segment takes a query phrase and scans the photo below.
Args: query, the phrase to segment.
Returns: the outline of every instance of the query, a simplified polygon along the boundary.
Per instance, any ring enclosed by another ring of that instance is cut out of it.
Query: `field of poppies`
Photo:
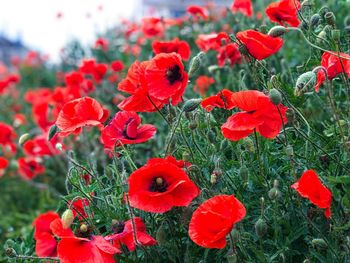
[[[146,17],[139,22],[124,20],[122,24],[96,37],[95,44],[88,48],[73,40],[62,51],[62,63],[51,65],[39,52],[30,51],[25,58],[12,57],[12,66],[0,68],[0,213],[1,262],[60,262],[64,263],[159,262],[230,262],[319,262],[323,263],[350,262],[350,1],[281,0],[276,2],[266,1],[234,0],[231,6],[225,9],[212,4],[188,7],[186,15],[180,18]]]

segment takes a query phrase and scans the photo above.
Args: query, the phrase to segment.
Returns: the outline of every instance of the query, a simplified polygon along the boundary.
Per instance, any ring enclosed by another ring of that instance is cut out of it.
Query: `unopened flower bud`
[[[276,26],[272,27],[269,31],[268,34],[269,35],[272,37],[279,37],[283,35],[288,31],[285,27],[281,26]]]
[[[305,263],[313,263],[308,259],[306,259],[302,262]]]
[[[289,123],[293,123],[295,119],[295,112],[292,108],[288,108],[286,112],[286,117]]]
[[[340,40],[340,30],[335,29],[331,31],[331,35],[333,40],[337,42],[341,41]]]
[[[64,213],[63,213],[61,217],[63,228],[66,229],[70,227],[74,220],[74,218],[73,211],[70,209],[66,209]]]
[[[227,148],[229,144],[227,140],[222,140],[220,144],[220,149],[221,151],[226,149]]]
[[[30,134],[28,133],[24,133],[26,134],[21,135],[18,142],[21,147],[26,141],[28,141],[30,138]]]
[[[215,143],[216,141],[216,135],[214,131],[210,130],[209,130],[207,134],[208,139],[211,143]]]
[[[182,155],[182,160],[186,162],[188,162],[190,160],[190,156],[189,152],[185,151],[184,151]]]
[[[239,170],[239,176],[244,180],[242,181],[247,182],[248,180],[249,175],[249,171],[247,167],[244,165],[242,165]]]
[[[294,151],[292,146],[291,145],[287,145],[285,149],[285,152],[288,157],[290,157],[294,156]]]
[[[312,27],[316,27],[320,21],[321,20],[321,16],[318,14],[314,14],[310,19],[310,26]]]
[[[216,184],[218,180],[218,176],[216,174],[212,173],[210,179],[211,184]]]
[[[297,96],[299,96],[307,91],[312,89],[315,87],[317,79],[317,77],[315,73],[311,71],[309,71],[299,76],[296,83],[295,94]]]
[[[268,28],[267,25],[264,24],[259,27],[259,31],[264,34],[266,34],[268,32]]]
[[[17,255],[16,251],[12,248],[10,247],[9,247],[5,249],[5,253],[7,257],[12,258],[16,257]]]
[[[226,256],[227,260],[228,263],[236,263],[237,261],[237,255],[233,252],[234,253],[230,253]]]
[[[333,12],[328,12],[326,13],[325,13],[324,17],[326,21],[327,24],[333,27],[335,27],[335,20],[336,20],[335,16]]]
[[[267,228],[268,228],[267,224],[263,218],[260,218],[255,224],[255,231],[259,238],[263,237],[267,232]]]
[[[188,100],[184,103],[183,110],[185,112],[190,112],[196,109],[200,104],[202,100],[203,99],[192,99]]]
[[[60,151],[63,151],[63,145],[60,143],[56,143],[55,148]]]
[[[164,225],[162,224],[158,229],[156,233],[156,238],[157,242],[161,245],[165,243],[167,240],[167,233]]]
[[[202,52],[198,53],[195,57],[193,57],[190,63],[188,75],[191,76],[200,68],[202,62],[202,58],[203,58],[205,54],[204,52]]]
[[[275,200],[280,198],[281,197],[281,193],[278,188],[274,187],[270,189],[268,193],[268,195],[271,200]]]
[[[282,96],[281,94],[277,89],[273,88],[270,90],[269,97],[270,99],[273,104],[277,106],[278,105],[282,102]]]
[[[328,246],[324,239],[318,238],[314,239],[313,238],[312,242],[311,242],[314,247],[321,249],[326,249]]]
[[[58,127],[57,128],[57,124],[56,126],[55,124],[51,126],[48,134],[48,141],[50,141],[56,134],[57,133],[60,131]]]
[[[248,152],[253,153],[255,151],[255,147],[253,142],[251,138],[247,137],[243,139],[243,143],[244,147]]]

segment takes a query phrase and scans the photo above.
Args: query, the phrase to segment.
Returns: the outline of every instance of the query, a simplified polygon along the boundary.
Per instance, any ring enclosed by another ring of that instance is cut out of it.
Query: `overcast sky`
[[[116,24],[123,17],[130,17],[138,7],[137,3],[141,0],[31,0],[0,0],[0,32],[13,39],[21,38],[30,48],[37,49],[48,55],[55,61],[58,57],[59,51],[70,38],[78,38],[84,43],[90,42],[94,41],[97,32],[101,32],[109,26]],[[57,18],[58,13],[62,14],[62,18]]]

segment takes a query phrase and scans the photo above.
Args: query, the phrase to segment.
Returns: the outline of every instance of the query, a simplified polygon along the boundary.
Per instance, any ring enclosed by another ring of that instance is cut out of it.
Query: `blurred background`
[[[152,16],[177,17],[182,16],[185,12],[186,6],[195,4],[200,5],[214,3],[219,6],[228,6],[233,2],[229,0],[218,0],[214,1],[202,0],[125,0],[48,0],[39,0],[31,1],[15,0],[7,1],[1,0],[2,4],[0,10],[0,60],[10,65],[10,58],[14,56],[24,56],[30,50],[38,51],[49,58],[53,62],[58,62],[60,57],[60,52],[65,45],[70,41],[77,40],[83,44],[93,43],[97,35],[120,24],[124,19],[137,21],[146,16]]]

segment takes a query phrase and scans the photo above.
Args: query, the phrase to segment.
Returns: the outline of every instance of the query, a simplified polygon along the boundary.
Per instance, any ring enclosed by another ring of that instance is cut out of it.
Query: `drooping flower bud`
[[[183,110],[185,112],[190,112],[196,109],[200,104],[202,100],[203,99],[192,99],[188,100],[184,103]]]
[[[289,31],[284,27],[282,26],[275,26],[273,27],[269,30],[268,35],[272,36],[273,37],[279,37],[283,35],[287,32]]]
[[[255,224],[255,231],[258,237],[261,238],[267,233],[268,226],[267,225],[267,224],[263,218],[259,218],[257,222]]]
[[[60,131],[58,127],[57,128],[57,124],[56,126],[55,124],[51,126],[48,134],[48,141],[50,141],[56,134],[57,133]]]
[[[281,94],[277,89],[273,88],[270,90],[269,97],[270,99],[273,104],[277,106],[278,105],[282,102],[282,96]]]
[[[88,224],[87,226],[84,222],[80,227],[80,232],[85,233],[89,230]]]
[[[24,133],[26,134],[21,135],[18,142],[21,147],[26,141],[28,141],[30,138],[30,134],[28,133]]]
[[[185,151],[184,151],[182,155],[182,160],[186,162],[188,162],[190,160],[190,156],[189,152]]]
[[[314,239],[313,238],[312,242],[311,242],[314,247],[321,249],[326,249],[328,246],[324,239],[318,238]]]
[[[310,26],[312,27],[316,27],[319,23],[321,19],[321,16],[318,14],[313,14],[315,15],[311,16],[310,21]]]
[[[7,247],[5,250],[5,253],[7,257],[12,258],[16,257],[17,255],[16,251],[12,248],[11,247]]]
[[[202,60],[205,54],[204,52],[202,52],[198,53],[195,57],[193,57],[190,63],[188,75],[191,77],[200,67],[202,62]]]
[[[66,229],[70,227],[74,220],[74,218],[73,211],[70,209],[66,209],[64,213],[63,213],[61,217],[63,228]]]
[[[304,73],[298,77],[296,84],[295,91],[296,92],[294,92],[296,96],[300,96],[301,95],[309,90],[313,89],[315,86],[317,81],[317,77],[315,73],[311,71]]]

